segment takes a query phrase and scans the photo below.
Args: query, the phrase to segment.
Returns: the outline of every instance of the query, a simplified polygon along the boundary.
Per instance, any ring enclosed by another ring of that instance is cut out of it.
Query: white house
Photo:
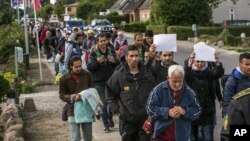
[[[213,9],[213,22],[216,23],[221,23],[226,20],[250,20],[250,0],[238,0],[236,4],[232,4],[234,3],[230,1],[232,0],[226,0],[219,4],[219,6],[217,8]]]

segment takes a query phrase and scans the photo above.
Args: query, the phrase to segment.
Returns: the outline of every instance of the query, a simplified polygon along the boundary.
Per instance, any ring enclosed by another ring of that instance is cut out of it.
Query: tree
[[[223,0],[174,0],[176,1],[170,0],[153,0],[152,3],[152,7],[151,16],[152,18],[151,23],[156,24],[178,25],[190,25],[194,23],[201,25],[206,25],[210,23],[212,16],[212,8],[214,8],[218,6]],[[232,0],[232,2],[236,2],[239,0]]]
[[[37,12],[37,16],[40,17],[40,16],[45,19],[49,19],[51,14],[51,11],[53,11],[53,5],[51,4],[47,4],[43,6],[42,9],[41,9]]]
[[[13,14],[13,13],[10,3],[5,0],[0,0],[0,4],[1,2],[0,7],[0,25],[6,24],[10,24],[12,22],[12,18],[11,18]]]
[[[80,3],[78,7],[77,8],[77,17],[87,20],[91,15],[92,17],[93,12],[94,11],[92,11],[94,6],[90,3],[88,2],[84,2],[86,3]]]
[[[81,18],[87,21],[88,22],[89,22],[95,17],[99,14],[99,12],[103,11],[107,11],[105,10],[110,7],[115,1],[116,0],[104,0],[100,1],[96,0],[81,0],[79,6],[77,8],[77,17]]]
[[[64,14],[64,7],[65,9],[64,5],[71,4],[77,1],[73,0],[58,0],[56,4],[55,2],[54,9],[55,13],[60,17],[58,18],[62,18],[61,15]]]

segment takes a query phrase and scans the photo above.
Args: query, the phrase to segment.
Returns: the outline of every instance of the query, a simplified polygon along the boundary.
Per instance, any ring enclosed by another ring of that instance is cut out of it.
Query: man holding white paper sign
[[[172,65],[177,65],[178,63],[174,61],[173,62],[174,53],[171,51],[164,51],[160,52],[160,60],[153,64],[154,59],[155,60],[156,54],[155,52],[151,52],[156,49],[153,49],[149,51],[151,51],[150,53],[155,55],[154,56],[150,55],[148,59],[146,59],[145,64],[146,68],[148,68],[155,78],[155,79],[157,83],[158,84],[166,80],[168,72],[168,68]],[[155,48],[157,47],[153,44],[150,48]]]
[[[176,34],[162,34],[158,35],[155,35],[154,38],[154,43],[150,48],[151,54],[157,55],[155,51],[159,51],[160,57],[160,61],[157,61],[155,65],[152,64],[152,63],[155,58],[150,57],[146,63],[145,61],[145,66],[149,69],[154,76],[158,85],[160,83],[164,81],[165,81],[168,73],[168,69],[171,65],[178,64],[177,62],[173,61],[174,54],[177,50],[176,38]],[[157,56],[152,56],[155,57]]]
[[[222,65],[219,61],[219,54],[215,54],[215,50],[208,46],[202,43],[199,43],[194,46],[194,51],[190,56],[188,60],[185,64],[185,78],[188,85],[193,89],[196,94],[202,108],[202,111],[200,117],[196,120],[192,122],[191,137],[191,141],[198,141],[200,138],[205,141],[213,141],[213,134],[215,119],[215,114],[216,112],[214,96],[213,91],[213,81],[219,79],[224,73],[224,69]],[[212,61],[215,62],[213,69],[209,68],[208,63],[208,61]],[[201,137],[197,136],[201,134]]]

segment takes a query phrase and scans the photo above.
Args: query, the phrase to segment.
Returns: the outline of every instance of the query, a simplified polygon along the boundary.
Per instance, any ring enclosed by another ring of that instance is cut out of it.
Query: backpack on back
[[[221,86],[223,89],[224,90],[226,82],[231,75],[232,77],[232,74],[224,74],[221,78]]]
[[[235,79],[236,82],[236,84],[239,83],[237,82],[239,80],[234,76],[232,74],[225,74],[221,77],[221,86],[224,92],[225,85],[229,77],[233,76],[234,79]],[[235,92],[237,87],[235,88]],[[236,85],[237,86],[237,85]]]

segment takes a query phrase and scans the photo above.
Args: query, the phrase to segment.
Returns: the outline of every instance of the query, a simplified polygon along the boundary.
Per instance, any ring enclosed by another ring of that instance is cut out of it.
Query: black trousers
[[[146,134],[144,130],[143,131],[142,126],[144,124],[140,123],[130,123],[120,120],[119,125],[120,134],[122,139],[120,140],[123,141],[149,141],[151,140],[151,136]]]

